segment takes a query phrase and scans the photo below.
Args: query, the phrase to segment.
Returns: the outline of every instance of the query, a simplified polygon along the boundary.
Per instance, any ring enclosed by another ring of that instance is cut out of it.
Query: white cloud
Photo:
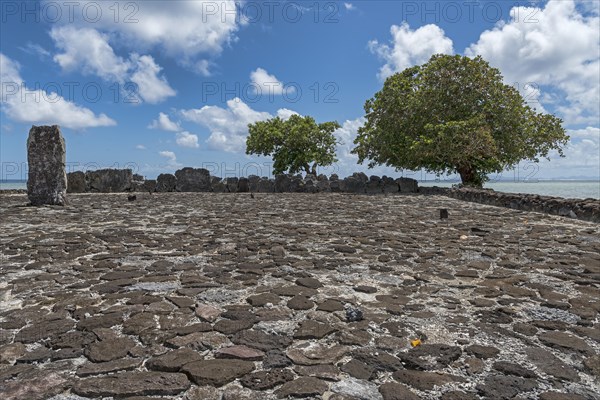
[[[570,136],[571,140],[576,139],[591,139],[596,141],[596,142],[600,141],[600,128],[596,127],[586,127],[588,128],[573,130],[569,130],[568,135]]]
[[[357,8],[351,3],[344,2],[343,4],[344,4],[345,9],[349,11],[354,10]]]
[[[177,93],[170,87],[165,77],[159,75],[162,69],[154,60],[152,56],[132,53],[129,60],[125,60],[121,57],[116,55],[108,40],[108,36],[90,28],[79,28],[72,26],[53,27],[51,34],[57,45],[63,52],[54,56],[54,60],[66,71],[79,70],[83,73],[97,75],[105,81],[123,83],[128,80],[135,83],[137,87],[136,95],[138,99],[153,104],[158,103]]]
[[[146,55],[140,56],[136,54],[132,54],[131,58],[136,66],[135,72],[131,75],[130,80],[136,84],[138,89],[138,94],[146,103],[155,104],[165,100],[169,97],[175,96],[176,92],[169,85],[166,79],[162,76],[158,76],[162,68],[155,63],[153,57]]]
[[[245,152],[245,145],[248,132],[247,124],[269,119],[273,117],[270,113],[255,111],[238,98],[231,100],[227,101],[227,107],[223,108],[216,106],[205,106],[199,109],[180,110],[180,112],[183,118],[196,123],[209,129],[211,133],[210,137],[206,141],[212,148],[229,152]],[[288,116],[294,112],[286,109],[280,109],[277,114],[281,116]]]
[[[0,53],[0,77],[4,84],[0,86],[0,90],[2,90],[2,101],[5,101],[5,98],[8,94],[9,89],[8,85],[13,83],[19,86],[23,84],[23,80],[20,75],[19,71],[20,67],[19,63],[13,60],[6,56],[2,53]]]
[[[141,150],[145,150],[147,149],[146,146],[143,145],[143,144],[139,144],[135,146],[136,149]]]
[[[73,24],[79,27],[92,27],[111,36],[112,40],[135,51],[158,48],[166,55],[191,66],[198,55],[205,53],[210,54],[219,54],[227,44],[235,40],[235,32],[239,29],[237,18],[236,4],[235,0],[225,0],[217,2],[210,0],[180,1],[158,1],[139,1],[101,2],[90,0],[77,1]],[[44,0],[64,8],[61,11],[65,21],[69,21],[69,5],[55,2],[51,0]],[[88,15],[96,15],[97,9],[101,17],[96,21],[85,21],[83,9],[89,9]]]
[[[399,72],[409,67],[427,62],[432,55],[440,53],[447,54],[453,54],[453,45],[452,40],[445,36],[444,30],[433,24],[425,25],[415,30],[411,30],[408,24],[404,22],[399,26],[393,24],[390,30],[392,37],[391,47],[386,44],[381,44],[375,40],[369,42],[369,47],[371,52],[379,56],[385,63],[380,69],[378,76],[382,80],[397,72]]]
[[[282,82],[277,79],[274,75],[268,73],[264,68],[258,68],[250,73],[251,82],[254,86],[256,93],[260,93],[263,95],[271,97],[275,95],[282,95],[285,89],[289,94],[293,94],[296,89],[292,86],[286,88]]]
[[[288,120],[292,115],[299,115],[298,113],[292,110],[286,109],[287,108],[282,108],[277,111],[277,116],[284,120]]]
[[[174,152],[170,151],[160,151],[159,154],[161,156],[170,159],[168,160],[176,161],[176,156]]]
[[[167,159],[167,167],[170,168],[176,168],[182,166],[180,165],[183,165],[178,162],[177,163],[177,158],[175,153],[171,151],[160,151],[159,154],[162,158],[163,157]]]
[[[173,132],[178,132],[182,130],[178,122],[173,122],[167,114],[160,112],[158,119],[152,121],[148,128],[153,129],[158,129]]]
[[[19,64],[0,52],[0,85],[2,89],[1,97],[2,109],[11,119],[20,122],[38,124],[59,125],[66,128],[77,129],[105,126],[115,126],[116,122],[104,114],[97,115],[89,109],[77,105],[65,99],[55,92],[48,93],[42,90],[32,90],[27,88],[19,73]]]
[[[62,50],[62,53],[55,55],[54,59],[65,71],[80,70],[83,74],[90,75],[96,75],[107,81],[115,81],[121,83],[126,79],[129,70],[131,66],[129,62],[116,55],[108,42],[108,36],[101,33],[94,29],[88,28],[77,28],[73,26],[53,27],[50,33],[57,47]]]
[[[24,46],[18,48],[28,54],[30,54],[38,56],[38,57],[43,59],[50,56],[52,54],[40,45],[30,42],[29,42]]]
[[[200,60],[196,62],[194,67],[193,70],[201,75],[205,77],[208,77],[212,75],[209,68],[210,68],[210,62],[207,60]]]
[[[555,109],[568,124],[599,123],[600,87],[600,20],[597,13],[583,14],[573,0],[550,0],[544,8],[524,7],[514,7],[511,11],[511,21],[498,23],[496,27],[481,34],[478,41],[465,50],[465,54],[471,56],[480,55],[501,71],[507,84],[518,82],[521,86],[527,83],[533,83],[539,86],[551,86],[546,90],[558,89],[564,94],[558,97],[566,100]],[[533,16],[536,21],[527,20],[524,16]]]
[[[325,168],[325,170],[330,170],[341,176],[348,176],[355,172],[362,171],[369,175],[376,175],[381,176],[385,175],[395,177],[402,175],[393,168],[384,166],[379,166],[369,169],[365,165],[357,164],[358,160],[358,156],[350,152],[355,146],[354,141],[358,134],[358,130],[367,121],[363,116],[353,120],[347,120],[343,122],[341,127],[334,131],[334,135],[338,143],[336,150],[338,161],[333,166]],[[413,172],[405,171],[404,175],[408,174],[412,176]]]
[[[537,176],[576,176],[599,177],[600,173],[600,128],[596,127],[588,127],[583,129],[571,130],[567,130],[567,134],[572,138],[564,149],[564,158],[559,157],[557,153],[553,152],[550,157],[550,161],[542,160],[535,168],[539,171]]]
[[[197,148],[199,147],[198,140],[198,136],[194,134],[192,134],[186,131],[182,132],[178,132],[176,135],[176,142],[179,146],[191,148]]]
[[[341,127],[334,131],[334,135],[338,141],[337,151],[337,155],[340,161],[339,162],[357,164],[358,156],[350,153],[354,146],[354,141],[357,135],[359,129],[367,121],[363,116],[354,120],[346,120]]]

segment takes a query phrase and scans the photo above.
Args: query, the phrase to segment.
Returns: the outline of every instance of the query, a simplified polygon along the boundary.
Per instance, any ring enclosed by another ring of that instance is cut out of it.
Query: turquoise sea
[[[600,181],[566,180],[540,180],[536,181],[521,181],[517,182],[509,181],[504,181],[488,182],[484,187],[493,189],[500,192],[521,193],[527,193],[568,198],[589,198],[600,199]],[[0,181],[0,190],[21,189],[26,189],[26,181]],[[453,181],[420,181],[419,186],[429,186],[450,187],[459,182]]]

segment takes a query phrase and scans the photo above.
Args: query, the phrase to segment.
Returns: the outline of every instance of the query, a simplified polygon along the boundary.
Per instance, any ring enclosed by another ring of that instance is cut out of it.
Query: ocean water
[[[589,198],[600,199],[600,181],[572,181],[568,180],[554,181],[549,181],[539,180],[537,181],[522,181],[518,182],[506,181],[489,182],[484,185],[485,188],[490,188],[500,192],[517,193],[526,193],[569,198]],[[26,181],[0,181],[0,190],[22,189],[26,189]],[[419,186],[429,186],[450,187],[459,182],[453,181],[420,181]]]
[[[16,190],[21,189],[25,190],[27,189],[26,185],[26,181],[8,180],[0,180],[0,190]]]
[[[498,192],[517,193],[524,193],[569,198],[589,198],[600,199],[600,181],[582,181],[560,180],[552,181],[539,180],[535,181],[520,181],[516,182],[510,181],[505,181],[487,182],[483,188],[490,188]],[[424,181],[419,183],[419,186],[428,186],[449,187],[460,182],[450,181]]]

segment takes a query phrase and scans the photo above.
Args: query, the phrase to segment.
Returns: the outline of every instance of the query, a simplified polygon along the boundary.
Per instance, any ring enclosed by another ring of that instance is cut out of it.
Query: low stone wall
[[[100,192],[248,192],[265,192],[302,192],[306,193],[327,192],[341,192],[363,194],[402,193],[418,193],[418,184],[416,180],[409,178],[402,178],[394,179],[386,176],[380,177],[374,175],[370,177],[363,173],[355,173],[351,176],[341,179],[335,173],[329,177],[322,175],[308,175],[304,177],[300,175],[283,174],[277,175],[274,179],[252,175],[246,178],[231,177],[223,179],[215,176],[211,176],[208,170],[201,168],[191,168],[187,167],[177,171],[173,174],[160,174],[156,180],[144,180],[141,176],[132,174],[131,170],[124,170],[108,169],[84,172],[79,171],[68,174],[68,192],[73,193]]]
[[[462,200],[483,204],[508,208],[525,211],[530,211],[562,216],[593,222],[600,223],[600,200],[594,199],[570,199],[532,194],[511,193],[497,192],[491,189],[479,189],[463,188],[457,189],[451,188],[429,187],[419,187],[419,193],[426,194],[435,194],[442,195]]]
[[[103,193],[118,192],[132,191],[136,182],[142,182],[134,180],[134,175],[131,169],[102,169],[88,172],[77,171],[67,174],[67,193],[74,193],[99,192]],[[135,175],[138,179],[143,177]]]

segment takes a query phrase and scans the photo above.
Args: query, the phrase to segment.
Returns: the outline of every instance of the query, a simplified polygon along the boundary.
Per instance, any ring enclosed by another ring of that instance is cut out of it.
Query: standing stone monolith
[[[27,142],[28,158],[28,179],[27,183],[28,197],[32,205],[36,206],[45,205],[65,205],[66,199],[67,184],[66,163],[66,150],[64,138],[62,137],[59,126],[56,125],[52,126],[32,126]]]

